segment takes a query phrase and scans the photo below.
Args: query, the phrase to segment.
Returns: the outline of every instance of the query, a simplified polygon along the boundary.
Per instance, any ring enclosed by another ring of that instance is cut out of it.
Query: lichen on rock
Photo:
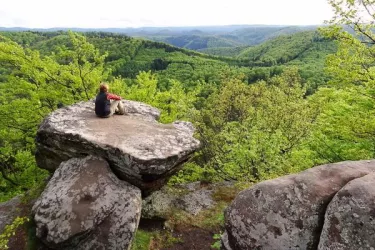
[[[74,158],[62,163],[56,171],[41,195],[34,205],[32,210],[36,226],[36,235],[49,247],[55,249],[129,249],[138,225],[141,211],[141,190],[119,179],[113,174],[106,161],[98,157],[90,156],[85,158]]]
[[[107,160],[115,174],[120,178],[140,188],[145,193],[149,193],[160,188],[165,184],[169,177],[179,170],[184,162],[199,148],[199,141],[192,137],[194,130],[191,123],[178,121],[172,124],[162,124],[157,122],[159,111],[152,107],[138,102],[124,101],[124,105],[127,111],[127,115],[115,115],[109,118],[99,118],[94,115],[94,102],[83,102],[57,110],[48,116],[39,127],[36,141],[37,146],[36,159],[39,167],[53,171],[58,167],[60,163],[71,158],[93,155],[99,156]]]
[[[281,177],[276,179],[262,182],[248,189],[241,192],[227,209],[225,215],[225,227],[226,231],[222,239],[222,247],[227,250],[234,249],[238,250],[253,249],[275,250],[286,249],[300,249],[313,250],[317,249],[321,235],[320,234],[323,227],[326,209],[334,196],[349,182],[353,180],[375,172],[375,160],[369,161],[344,162],[319,166],[307,170],[300,173]],[[340,211],[332,211],[329,215],[340,213]],[[361,249],[359,248],[345,248],[349,249]]]
[[[325,220],[320,240],[318,249],[323,250],[336,249],[334,250],[357,249],[375,249],[375,174],[370,174],[361,178],[355,179],[350,182],[338,192],[328,206],[325,216]]]

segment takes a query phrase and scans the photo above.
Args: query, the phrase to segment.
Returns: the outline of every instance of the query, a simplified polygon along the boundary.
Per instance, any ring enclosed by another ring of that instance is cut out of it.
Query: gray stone
[[[149,105],[139,102],[127,100],[122,100],[127,115],[131,115],[140,117],[142,119],[154,122],[160,118],[160,111],[157,109]]]
[[[175,206],[180,209],[183,210],[192,215],[196,215],[203,210],[206,209],[213,207],[216,203],[212,198],[213,190],[203,189],[199,189],[201,190],[196,190],[192,192],[177,198],[174,202]]]
[[[99,118],[94,115],[94,102],[83,102],[67,107],[59,109],[47,117],[40,126],[37,135],[36,143],[37,147],[36,158],[39,167],[53,171],[58,167],[61,162],[71,158],[92,155],[100,156],[108,161],[115,174],[120,178],[138,187],[146,193],[158,189],[165,184],[169,177],[179,170],[182,165],[199,146],[199,141],[193,138],[194,130],[191,123],[178,121],[172,124],[161,124],[156,121],[160,112],[154,108],[138,102],[124,101],[127,115],[115,115],[108,118]]]
[[[97,157],[89,156],[81,159],[76,158],[63,162],[56,171],[42,194],[35,203],[32,209],[36,226],[36,235],[49,247],[53,249],[77,249],[81,250],[98,249],[129,249],[133,238],[138,226],[141,210],[141,190],[120,180],[113,174],[106,161]]]
[[[233,250],[229,244],[228,236],[227,232],[223,232],[225,233],[221,236],[221,250]]]
[[[2,233],[6,225],[8,225],[12,223],[14,219],[18,216],[20,212],[18,206],[19,206],[21,202],[20,197],[17,196],[6,202],[0,203],[0,234]]]
[[[289,249],[317,249],[326,209],[335,194],[350,181],[375,171],[375,160],[370,161],[346,162],[319,166],[300,173],[262,182],[240,193],[225,212],[225,227],[230,248],[237,250],[254,249],[272,250]]]
[[[200,182],[192,182],[194,183],[182,184],[172,187],[163,187],[161,190],[154,192],[143,200],[142,211],[142,218],[149,219],[162,219],[167,220],[176,209],[184,211],[189,214],[196,215],[203,210],[213,208],[216,204],[213,195],[217,188],[227,185],[226,183],[203,185],[203,187]]]
[[[326,212],[324,225],[319,244],[319,250],[328,250],[332,249],[339,250],[348,250],[346,249],[360,250],[375,249],[375,174],[370,174],[360,178],[356,179],[350,182],[338,192],[330,203]]]
[[[167,220],[171,214],[173,208],[174,200],[177,199],[177,195],[169,192],[164,188],[161,188],[163,189],[154,192],[150,195],[145,198],[142,203],[142,213],[141,217],[144,219],[156,219]]]

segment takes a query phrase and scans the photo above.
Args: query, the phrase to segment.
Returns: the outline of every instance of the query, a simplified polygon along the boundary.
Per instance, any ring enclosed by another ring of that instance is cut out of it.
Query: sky
[[[57,0],[0,0],[0,27],[53,28],[51,27],[103,28],[114,27],[118,28],[135,27],[209,26],[216,25],[251,24],[286,25],[302,25],[321,24],[332,16],[331,8],[325,0],[207,0],[187,0],[183,1],[171,0]]]

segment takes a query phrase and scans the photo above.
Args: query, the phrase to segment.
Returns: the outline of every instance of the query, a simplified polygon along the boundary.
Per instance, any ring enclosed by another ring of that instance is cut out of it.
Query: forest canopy
[[[31,189],[48,176],[47,172],[37,168],[34,157],[35,150],[34,139],[39,123],[50,113],[59,107],[94,98],[100,81],[108,82],[113,92],[126,98],[151,104],[162,111],[161,122],[168,123],[178,119],[191,121],[196,128],[196,136],[202,143],[202,148],[170,182],[175,183],[200,180],[211,182],[229,180],[254,183],[263,180],[303,170],[323,163],[374,158],[375,139],[374,42],[373,25],[364,22],[362,9],[373,19],[372,7],[373,1],[331,1],[337,15],[330,22],[331,26],[315,31],[307,31],[280,36],[253,47],[240,47],[226,51],[221,49],[211,55],[172,46],[164,43],[132,38],[123,35],[99,32],[78,33],[70,32],[0,32],[0,201]]]

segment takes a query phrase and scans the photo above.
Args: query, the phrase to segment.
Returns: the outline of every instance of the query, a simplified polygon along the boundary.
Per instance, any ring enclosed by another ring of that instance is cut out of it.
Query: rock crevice
[[[191,123],[179,121],[169,124],[157,123],[160,113],[157,109],[145,104],[123,100],[127,115],[115,115],[108,118],[95,117],[94,102],[83,102],[57,110],[48,116],[39,127],[36,140],[37,151],[36,158],[39,167],[55,172],[46,188],[34,205],[32,210],[36,227],[36,235],[49,249],[77,249],[81,250],[98,249],[129,249],[140,220],[142,203],[141,194],[147,196],[164,185],[170,176],[177,172],[199,146],[199,141],[193,138],[194,129]]]
[[[240,193],[226,211],[225,216],[225,225],[226,231],[222,238],[222,249],[231,250],[254,249],[311,249],[361,249],[353,247],[353,242],[342,248],[338,248],[336,243],[325,248],[321,248],[325,235],[330,235],[326,232],[327,215],[334,200],[345,188],[353,182],[358,181],[375,172],[375,161],[359,161],[357,162],[345,162],[320,166],[305,171],[301,173],[282,177],[260,183]],[[341,213],[341,208],[334,209],[334,214]],[[330,227],[334,231],[337,227]],[[375,197],[375,192],[371,195]]]

